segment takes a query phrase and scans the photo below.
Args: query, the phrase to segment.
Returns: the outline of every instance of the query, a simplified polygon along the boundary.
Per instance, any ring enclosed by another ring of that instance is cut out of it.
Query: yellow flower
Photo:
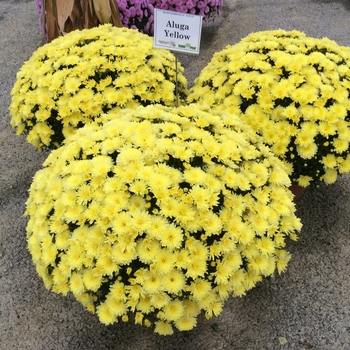
[[[247,274],[244,269],[239,269],[231,275],[229,282],[231,285],[235,296],[241,296],[245,294],[245,291],[244,282],[246,278]]]
[[[41,258],[44,263],[44,264],[49,265],[53,263],[54,263],[58,253],[57,248],[54,244],[51,244],[47,247],[44,248],[42,252],[42,256]]]
[[[234,230],[230,231],[235,239],[238,240],[236,241],[245,245],[249,245],[251,243],[255,236],[255,231],[254,233],[253,227],[245,223],[239,223],[239,225],[240,229],[236,231]]]
[[[157,240],[148,238],[144,238],[146,239],[141,239],[138,241],[137,248],[137,253],[140,260],[145,263],[150,263],[154,261],[155,257],[161,249],[161,245],[160,244]]]
[[[248,264],[248,268],[252,270],[253,274],[254,273],[260,274],[259,273],[265,274],[269,267],[269,261],[267,257],[263,255],[258,255],[253,258],[250,259]]]
[[[219,217],[215,214],[210,211],[207,211],[203,217],[202,226],[208,236],[212,235],[213,234],[217,234],[221,231],[222,227],[222,223]]]
[[[254,229],[255,232],[260,235],[267,231],[269,224],[267,220],[262,217],[261,217],[260,213],[251,213],[249,217]]]
[[[125,285],[122,283],[118,281],[117,281],[113,283],[110,288],[110,295],[117,299],[124,301],[126,301],[127,300],[126,293]]]
[[[69,284],[70,288],[70,289],[73,293],[78,295],[83,293],[85,290],[83,282],[82,275],[76,272],[73,272],[70,278]]]
[[[229,253],[235,250],[236,246],[230,234],[228,232],[224,234],[219,243],[220,249],[220,251],[223,253]]]
[[[181,230],[173,225],[167,225],[164,227],[164,231],[160,233],[158,237],[162,245],[167,248],[171,250],[180,248],[181,244],[183,240],[183,234]]]
[[[326,168],[325,170],[325,174],[322,177],[326,184],[331,184],[335,182],[337,178],[337,171],[334,169],[330,168]]]
[[[108,295],[104,303],[104,304],[108,309],[111,314],[118,317],[123,315],[127,312],[127,308],[125,302],[119,299],[114,297],[115,296]]]
[[[190,255],[190,261],[186,264],[187,269],[186,276],[189,277],[194,278],[204,276],[205,273],[207,269],[206,262],[201,256],[196,256]]]
[[[82,276],[83,276],[83,282],[86,288],[87,289],[93,291],[97,291],[100,286],[101,286],[102,280],[102,276],[98,271],[97,269],[85,269]]]
[[[196,186],[193,186],[189,193],[192,198],[193,203],[195,204],[198,209],[203,210],[208,210],[209,208],[208,197],[210,197],[210,193],[209,190],[198,185],[194,185]]]
[[[189,260],[189,254],[186,249],[181,249],[181,250],[174,252],[175,258],[175,266],[179,268],[186,268]],[[350,165],[350,160],[349,163]]]
[[[152,294],[151,297],[151,302],[154,307],[159,309],[163,307],[169,303],[171,299],[170,298],[168,294],[164,292],[157,292],[159,293]]]
[[[210,319],[213,315],[218,316],[220,315],[223,309],[223,305],[222,302],[219,302],[217,301],[210,304],[205,308],[206,310],[205,317],[208,319]]]
[[[160,249],[156,254],[154,257],[154,261],[151,266],[154,267],[155,270],[162,275],[165,274],[169,273],[173,268],[174,267],[175,259],[171,252],[165,249]]]
[[[305,131],[302,130],[298,135],[295,142],[302,147],[306,147],[313,143],[314,141],[314,135],[309,132],[305,130]]]
[[[96,267],[101,269],[103,272],[103,274],[109,275],[113,273],[114,272],[118,272],[119,268],[118,267],[115,263],[113,259],[111,258],[110,254],[106,254],[105,256],[101,256],[97,259],[96,263]],[[112,249],[108,249],[108,251],[110,250]]]
[[[97,308],[97,314],[99,318],[99,319],[103,324],[108,325],[113,323],[116,322],[116,316],[112,314],[110,310],[108,305],[105,303],[101,303]]]
[[[140,312],[136,312],[135,315],[135,324],[141,324],[141,326],[143,321],[144,315]]]
[[[336,125],[332,124],[331,125],[328,121],[326,122],[320,122],[319,127],[320,132],[323,136],[327,137],[336,133]]]
[[[55,293],[64,295],[65,296],[70,292],[69,287],[67,284],[61,284],[57,285],[53,285],[51,288],[51,291]],[[77,298],[80,297],[76,295],[75,297]]]
[[[182,301],[178,300],[173,300],[166,304],[163,309],[164,313],[164,318],[168,321],[175,321],[179,319],[183,316],[184,312],[184,307]]]
[[[53,270],[52,275],[53,279],[53,283],[56,285],[67,285],[67,276],[64,275],[60,269],[57,268]]]
[[[279,273],[284,272],[291,257],[291,255],[287,252],[283,250],[280,250],[276,252],[278,259],[276,262],[277,269]]]
[[[173,330],[171,324],[167,322],[161,321],[156,321],[155,324],[155,332],[161,335],[169,335],[173,334]]]
[[[332,169],[336,168],[337,164],[337,160],[335,155],[333,154],[328,154],[322,158],[322,163],[326,166],[324,167]]]
[[[339,169],[341,173],[348,172],[350,171],[350,155],[349,155],[343,160],[344,161],[340,163],[339,168]]]
[[[260,163],[254,163],[256,162],[252,163],[250,169],[250,173],[255,175],[255,177],[252,181],[255,187],[260,187],[264,185],[268,179],[269,175],[268,171],[265,165],[264,165]]]
[[[206,174],[202,169],[198,168],[191,168],[189,169],[184,171],[184,175],[183,175],[185,180],[192,184],[200,184],[204,182],[205,182]]]
[[[184,287],[186,282],[184,274],[180,271],[174,269],[169,273],[162,277],[162,283],[164,287],[164,290],[170,293],[179,293]]]
[[[217,284],[223,283],[223,284],[227,283],[229,278],[231,275],[233,271],[233,270],[232,266],[228,263],[227,259],[221,262],[219,261],[216,265],[216,274],[215,272],[216,277],[215,280]]]
[[[126,286],[125,289],[127,293],[129,298],[128,302],[131,309],[135,309],[138,302],[140,298],[144,296],[144,291],[142,287],[140,285],[136,284],[134,285]]]
[[[310,182],[312,181],[312,177],[303,175],[301,175],[298,179],[298,184],[303,187],[305,187],[309,186]]]
[[[318,148],[317,144],[313,143],[312,143],[305,146],[297,146],[297,151],[300,156],[305,159],[311,159],[316,153]]]
[[[197,320],[195,317],[191,317],[185,316],[186,317],[181,317],[181,318],[175,321],[175,325],[178,330],[183,331],[188,331],[192,329],[196,326],[197,322]]]
[[[138,303],[136,307],[136,309],[141,311],[142,312],[146,314],[151,312],[152,310],[152,306],[150,297],[146,296],[148,297],[141,297],[139,302]]]
[[[212,287],[211,288],[211,283],[201,278],[197,278],[191,283],[190,287],[190,291],[193,297],[196,301],[198,301],[202,299],[207,295],[208,295]]]
[[[114,245],[111,251],[111,257],[113,261],[117,264],[127,264],[131,262],[136,256],[136,244],[132,244],[128,246],[125,245],[125,243],[121,242]]]
[[[215,292],[213,291],[212,291],[207,294],[207,295],[197,302],[200,308],[201,308],[207,311],[211,306],[213,303],[217,302],[218,298]]]
[[[160,277],[160,275],[154,272],[149,272],[146,276],[143,282],[143,287],[146,293],[152,294],[157,293],[161,290],[162,280]]]
[[[262,237],[261,239],[257,239],[256,242],[258,248],[263,254],[270,255],[274,253],[275,251],[275,247],[274,243],[270,238],[266,237]]]
[[[341,139],[340,137],[333,140],[333,142],[334,148],[337,153],[341,153],[347,151],[349,147],[349,141],[344,139]]]

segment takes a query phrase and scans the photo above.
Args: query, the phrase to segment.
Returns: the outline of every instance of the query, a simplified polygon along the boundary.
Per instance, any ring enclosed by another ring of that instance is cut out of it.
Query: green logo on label
[[[178,44],[178,47],[181,48],[185,49],[196,50],[196,47],[190,45],[192,44],[188,43],[184,45],[182,44]]]

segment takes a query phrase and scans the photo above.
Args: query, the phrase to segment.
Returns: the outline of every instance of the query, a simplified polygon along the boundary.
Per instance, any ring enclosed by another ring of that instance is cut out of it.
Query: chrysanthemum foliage
[[[148,326],[153,324],[155,331],[161,334],[172,334],[173,326],[183,331],[192,329],[196,324],[196,317],[202,310],[208,318],[219,314],[228,295],[242,296],[264,277],[284,270],[290,257],[285,248],[287,238],[294,239],[301,225],[295,215],[291,192],[287,188],[290,183],[282,162],[274,156],[252,129],[228,114],[213,115],[208,108],[192,105],[172,109],[154,105],[133,110],[123,110],[110,121],[87,125],[77,131],[66,144],[51,153],[33,180],[25,213],[29,218],[27,229],[28,246],[38,273],[43,279],[47,288],[65,295],[70,292],[89,310],[96,313],[102,323],[109,324],[132,317],[135,322]]]
[[[350,171],[349,143],[350,139],[350,48],[340,46],[327,38],[319,39],[307,37],[304,33],[296,31],[288,32],[281,30],[252,33],[236,45],[228,46],[222,51],[215,54],[211,61],[202,71],[196,81],[188,99],[191,102],[203,103],[239,116],[261,135],[272,148],[273,152],[293,167],[291,179],[302,186],[316,185],[323,181],[330,184],[335,181],[338,174]]]
[[[11,93],[12,97],[10,112],[12,116],[11,123],[18,134],[26,133],[27,141],[39,149],[43,147],[56,148],[61,145],[64,139],[77,129],[95,120],[103,113],[115,113],[124,108],[132,108],[156,103],[168,106],[176,106],[176,69],[175,56],[168,50],[154,49],[152,39],[148,36],[127,28],[117,28],[110,25],[104,25],[91,29],[72,32],[39,48],[21,68]],[[178,87],[180,105],[187,94],[187,82],[183,74],[183,67],[178,63]]]

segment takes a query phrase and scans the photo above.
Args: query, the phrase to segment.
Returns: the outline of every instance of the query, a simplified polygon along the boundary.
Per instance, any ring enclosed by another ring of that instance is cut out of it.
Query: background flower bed
[[[173,11],[198,15],[202,16],[205,21],[212,19],[219,15],[223,4],[223,0],[116,0],[117,5],[120,13],[120,18],[123,25],[132,29],[136,29],[145,34],[153,35],[154,27],[154,8],[158,8]],[[36,5],[38,12],[40,18],[42,14],[42,0],[36,0]]]

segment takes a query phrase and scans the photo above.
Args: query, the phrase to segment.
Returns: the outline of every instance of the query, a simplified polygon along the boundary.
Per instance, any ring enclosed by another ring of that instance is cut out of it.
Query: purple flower
[[[188,9],[192,9],[194,6],[193,2],[192,1],[188,1],[186,2],[186,6]]]
[[[135,17],[136,13],[136,10],[134,6],[133,6],[129,8],[130,13],[130,17]]]
[[[186,13],[187,11],[187,7],[183,5],[178,5],[180,6],[176,6],[174,10],[177,12],[179,12]]]
[[[127,7],[127,2],[124,0],[118,0],[117,4],[119,9],[119,11],[125,11]]]

